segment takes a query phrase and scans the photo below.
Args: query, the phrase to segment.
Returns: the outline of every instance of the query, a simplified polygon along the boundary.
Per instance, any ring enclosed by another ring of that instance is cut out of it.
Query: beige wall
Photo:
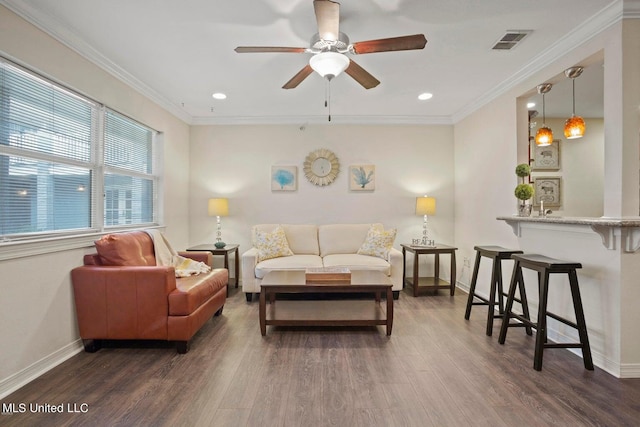
[[[83,254],[93,250],[88,248],[56,252],[38,256],[0,261],[0,300],[4,303],[0,315],[0,338],[3,343],[0,353],[0,396],[12,389],[78,350],[78,336],[69,271],[81,263]],[[188,212],[189,126],[168,113],[138,93],[4,8],[0,5],[0,54],[38,71],[104,104],[162,132],[166,154],[164,192],[159,196],[172,202],[165,205],[164,219],[169,237],[179,248],[188,244]]]
[[[250,248],[250,227],[259,223],[333,223],[382,222],[385,226],[399,228],[395,246],[422,234],[422,218],[415,216],[415,197],[427,193],[437,199],[437,214],[430,218],[431,230],[438,241],[453,244],[453,173],[454,167],[452,126],[393,126],[337,125],[330,124],[301,127],[295,125],[237,126],[193,126],[191,141],[191,191],[190,240],[192,244],[211,242],[215,234],[215,219],[207,216],[206,205],[208,197],[229,197],[229,216],[223,219],[223,237],[226,242],[241,243],[241,252]],[[323,187],[314,186],[304,178],[303,161],[311,151],[325,147],[334,152],[340,161],[340,172],[333,184]],[[351,192],[348,187],[348,166],[358,164],[375,164],[375,192]],[[294,192],[272,192],[270,185],[271,165],[292,165],[298,168],[298,189]]]

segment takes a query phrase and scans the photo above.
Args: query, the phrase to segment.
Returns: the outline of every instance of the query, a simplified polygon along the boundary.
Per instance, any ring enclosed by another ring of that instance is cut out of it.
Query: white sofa
[[[357,253],[363,244],[372,225],[382,227],[382,224],[335,224],[323,225],[303,224],[259,224],[252,227],[252,242],[254,246],[242,254],[241,261],[242,289],[249,303],[252,299],[253,293],[259,293],[262,279],[269,271],[278,270],[298,270],[310,267],[347,267],[352,270],[378,270],[389,276],[393,285],[392,289],[395,300],[399,297],[399,293],[402,289],[403,263],[402,253],[395,248],[391,248],[387,259]],[[290,249],[293,255],[268,259],[258,262],[258,250],[255,246],[255,240],[256,232],[271,233],[279,225],[283,228]]]

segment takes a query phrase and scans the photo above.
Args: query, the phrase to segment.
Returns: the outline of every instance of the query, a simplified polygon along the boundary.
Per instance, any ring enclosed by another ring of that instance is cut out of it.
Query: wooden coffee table
[[[290,270],[288,271],[274,271],[266,274],[261,283],[259,314],[261,333],[266,336],[266,325],[283,326],[367,326],[386,325],[386,335],[391,335],[393,320],[393,302],[392,285],[388,276],[376,271],[351,271],[351,283],[323,283],[305,284],[305,270]],[[276,303],[276,294],[302,294],[304,293],[342,294],[347,293],[375,293],[375,304],[368,300],[281,300]],[[380,303],[382,292],[386,293],[386,311]],[[267,310],[267,298],[271,302]]]

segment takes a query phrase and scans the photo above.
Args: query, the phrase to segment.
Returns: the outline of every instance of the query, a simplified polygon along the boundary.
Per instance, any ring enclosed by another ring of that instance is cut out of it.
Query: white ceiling
[[[236,54],[234,48],[241,45],[308,47],[311,36],[317,31],[312,0],[246,0],[226,1],[204,0],[0,0],[3,4],[144,93],[189,123],[293,123],[326,122],[325,83],[315,72],[295,89],[285,90],[280,88],[308,62],[309,54],[275,53]],[[352,42],[423,33],[429,42],[423,50],[367,54],[353,58],[382,83],[367,91],[345,73],[331,82],[331,114],[334,122],[431,123],[453,123],[568,50],[602,29],[621,13],[620,1],[610,0],[368,0],[342,0],[340,30],[348,35]],[[586,117],[602,117],[602,66],[591,66],[576,82],[576,112]],[[546,117],[567,115],[571,110],[570,82],[559,82],[546,97]],[[519,45],[510,51],[495,51],[490,49],[508,30],[533,30]],[[223,101],[213,100],[212,92],[225,92],[229,97]],[[430,101],[418,101],[417,95],[430,91],[434,96]]]

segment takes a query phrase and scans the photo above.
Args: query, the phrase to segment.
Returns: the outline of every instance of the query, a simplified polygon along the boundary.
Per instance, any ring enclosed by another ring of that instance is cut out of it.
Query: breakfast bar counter
[[[640,344],[636,325],[640,324],[640,311],[636,308],[640,300],[640,286],[637,279],[640,275],[640,217],[587,217],[537,216],[535,212],[531,217],[507,216],[497,216],[497,220],[508,224],[517,238],[513,248],[529,253],[541,254],[553,258],[581,263],[583,267],[578,273],[587,327],[595,365],[618,377],[625,378],[640,378]],[[570,293],[559,283],[557,287],[552,283],[549,292],[554,297],[550,311],[572,318]],[[568,342],[576,338],[574,332],[549,318],[548,329],[549,339],[556,342]],[[530,310],[537,310],[537,290],[532,287],[529,300]],[[536,277],[532,276],[524,282],[533,284],[537,283]]]
[[[608,249],[615,250],[620,243],[624,252],[634,252],[640,249],[640,217],[626,217],[622,218],[604,217],[566,217],[549,215],[545,217],[539,216],[522,217],[518,216],[500,216],[495,219],[502,220],[511,226],[516,236],[520,237],[522,228],[524,224],[530,224],[534,226],[540,226],[544,228],[555,228],[558,226],[590,228],[594,232],[601,236],[603,245]]]

